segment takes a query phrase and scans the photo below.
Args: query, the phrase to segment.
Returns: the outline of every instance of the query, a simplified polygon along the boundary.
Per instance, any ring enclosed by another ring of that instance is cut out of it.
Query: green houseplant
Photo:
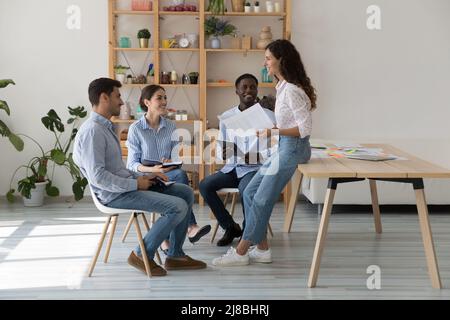
[[[24,147],[24,143],[22,139],[13,133],[4,122],[0,120],[0,135],[9,138],[9,139],[12,144],[18,151],[22,151]],[[10,110],[8,105],[6,101],[2,100],[0,100],[0,110],[4,110],[6,112],[9,117],[10,114]],[[0,80],[0,88],[4,88],[10,84],[15,85],[14,81],[10,79],[2,79],[4,80]]]
[[[214,14],[219,15],[223,15],[225,11],[225,5],[224,0],[209,0],[209,5],[208,3],[207,11],[209,11]]]
[[[121,83],[125,83],[125,77],[126,71],[130,69],[131,68],[126,66],[120,65],[115,65],[114,68],[115,75],[115,79],[121,82]]]
[[[147,29],[140,29],[137,34],[137,39],[138,37],[139,41],[140,48],[148,48],[149,40],[151,36],[151,34],[149,30]]]
[[[197,84],[198,82],[199,73],[197,72],[191,72],[188,74],[189,78],[191,84]]]
[[[66,138],[66,142],[63,144],[63,134],[65,131],[65,126],[55,110],[51,109],[41,120],[46,129],[53,133],[55,141],[50,151],[45,151],[41,144],[37,142],[34,138],[24,134],[17,134],[30,140],[35,143],[39,150],[39,155],[33,157],[25,164],[18,167],[13,174],[10,183],[10,189],[6,195],[9,202],[14,202],[15,198],[14,196],[15,190],[12,186],[15,177],[19,170],[25,170],[25,177],[18,181],[18,192],[26,199],[30,199],[34,190],[38,185],[41,187],[45,186],[45,190],[48,196],[54,197],[59,195],[59,189],[52,184],[55,167],[60,166],[66,168],[70,174],[73,180],[72,190],[76,201],[82,199],[87,185],[87,180],[81,174],[73,160],[70,148],[78,131],[77,126],[80,119],[86,117],[87,113],[82,105],[74,108],[68,107],[68,111],[71,117],[67,121],[67,125],[71,125],[70,135]],[[50,161],[54,163],[50,174],[48,169]]]
[[[205,37],[211,37],[211,46],[213,49],[217,49],[221,47],[219,36],[235,35],[236,31],[236,27],[225,20],[222,20],[214,16],[211,16],[205,20]]]

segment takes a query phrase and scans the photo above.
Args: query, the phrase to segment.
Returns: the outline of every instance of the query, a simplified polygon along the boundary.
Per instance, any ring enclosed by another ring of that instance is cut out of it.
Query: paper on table
[[[273,128],[274,124],[270,118],[263,109],[259,103],[258,103],[253,106],[247,109],[242,112],[235,115],[222,120],[227,130],[245,131],[249,130],[262,129],[268,129]]]

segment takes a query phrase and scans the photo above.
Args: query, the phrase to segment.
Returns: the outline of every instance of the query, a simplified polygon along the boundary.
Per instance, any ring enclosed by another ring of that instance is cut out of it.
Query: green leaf
[[[46,192],[48,196],[55,197],[59,196],[59,189],[56,187],[51,185],[51,183],[50,183],[46,185]]]
[[[9,117],[10,113],[10,110],[6,101],[2,100],[0,100],[0,109],[6,110],[5,111],[8,115]]]
[[[4,80],[0,80],[0,88],[3,88],[9,85],[10,84],[11,84],[15,85],[14,81],[11,79],[2,79]]]
[[[57,149],[53,149],[51,152],[51,159],[56,163],[59,165],[65,164],[64,163],[66,159],[65,155],[63,151]]]
[[[24,147],[24,143],[22,139],[16,135],[10,132],[9,139],[12,144],[16,149],[18,151],[23,151]]]
[[[77,119],[75,118],[70,118],[67,120],[67,124],[71,124]]]
[[[0,120],[0,135],[3,136],[8,136],[12,133],[11,132],[8,127],[4,122]]]
[[[14,195],[15,191],[14,189],[10,189],[6,195],[6,197],[8,201],[8,202],[13,203],[15,201],[15,197]]]

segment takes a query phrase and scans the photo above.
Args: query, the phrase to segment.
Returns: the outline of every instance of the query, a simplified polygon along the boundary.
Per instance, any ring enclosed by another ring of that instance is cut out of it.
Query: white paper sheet
[[[226,128],[235,130],[238,132],[253,130],[273,128],[274,124],[270,118],[263,109],[259,103],[247,109],[242,112],[235,115],[222,120]]]

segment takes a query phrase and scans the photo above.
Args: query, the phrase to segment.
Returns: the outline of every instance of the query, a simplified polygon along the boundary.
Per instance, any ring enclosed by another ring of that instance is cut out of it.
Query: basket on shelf
[[[132,0],[132,10],[135,11],[151,11],[152,9],[152,1],[148,0]]]

